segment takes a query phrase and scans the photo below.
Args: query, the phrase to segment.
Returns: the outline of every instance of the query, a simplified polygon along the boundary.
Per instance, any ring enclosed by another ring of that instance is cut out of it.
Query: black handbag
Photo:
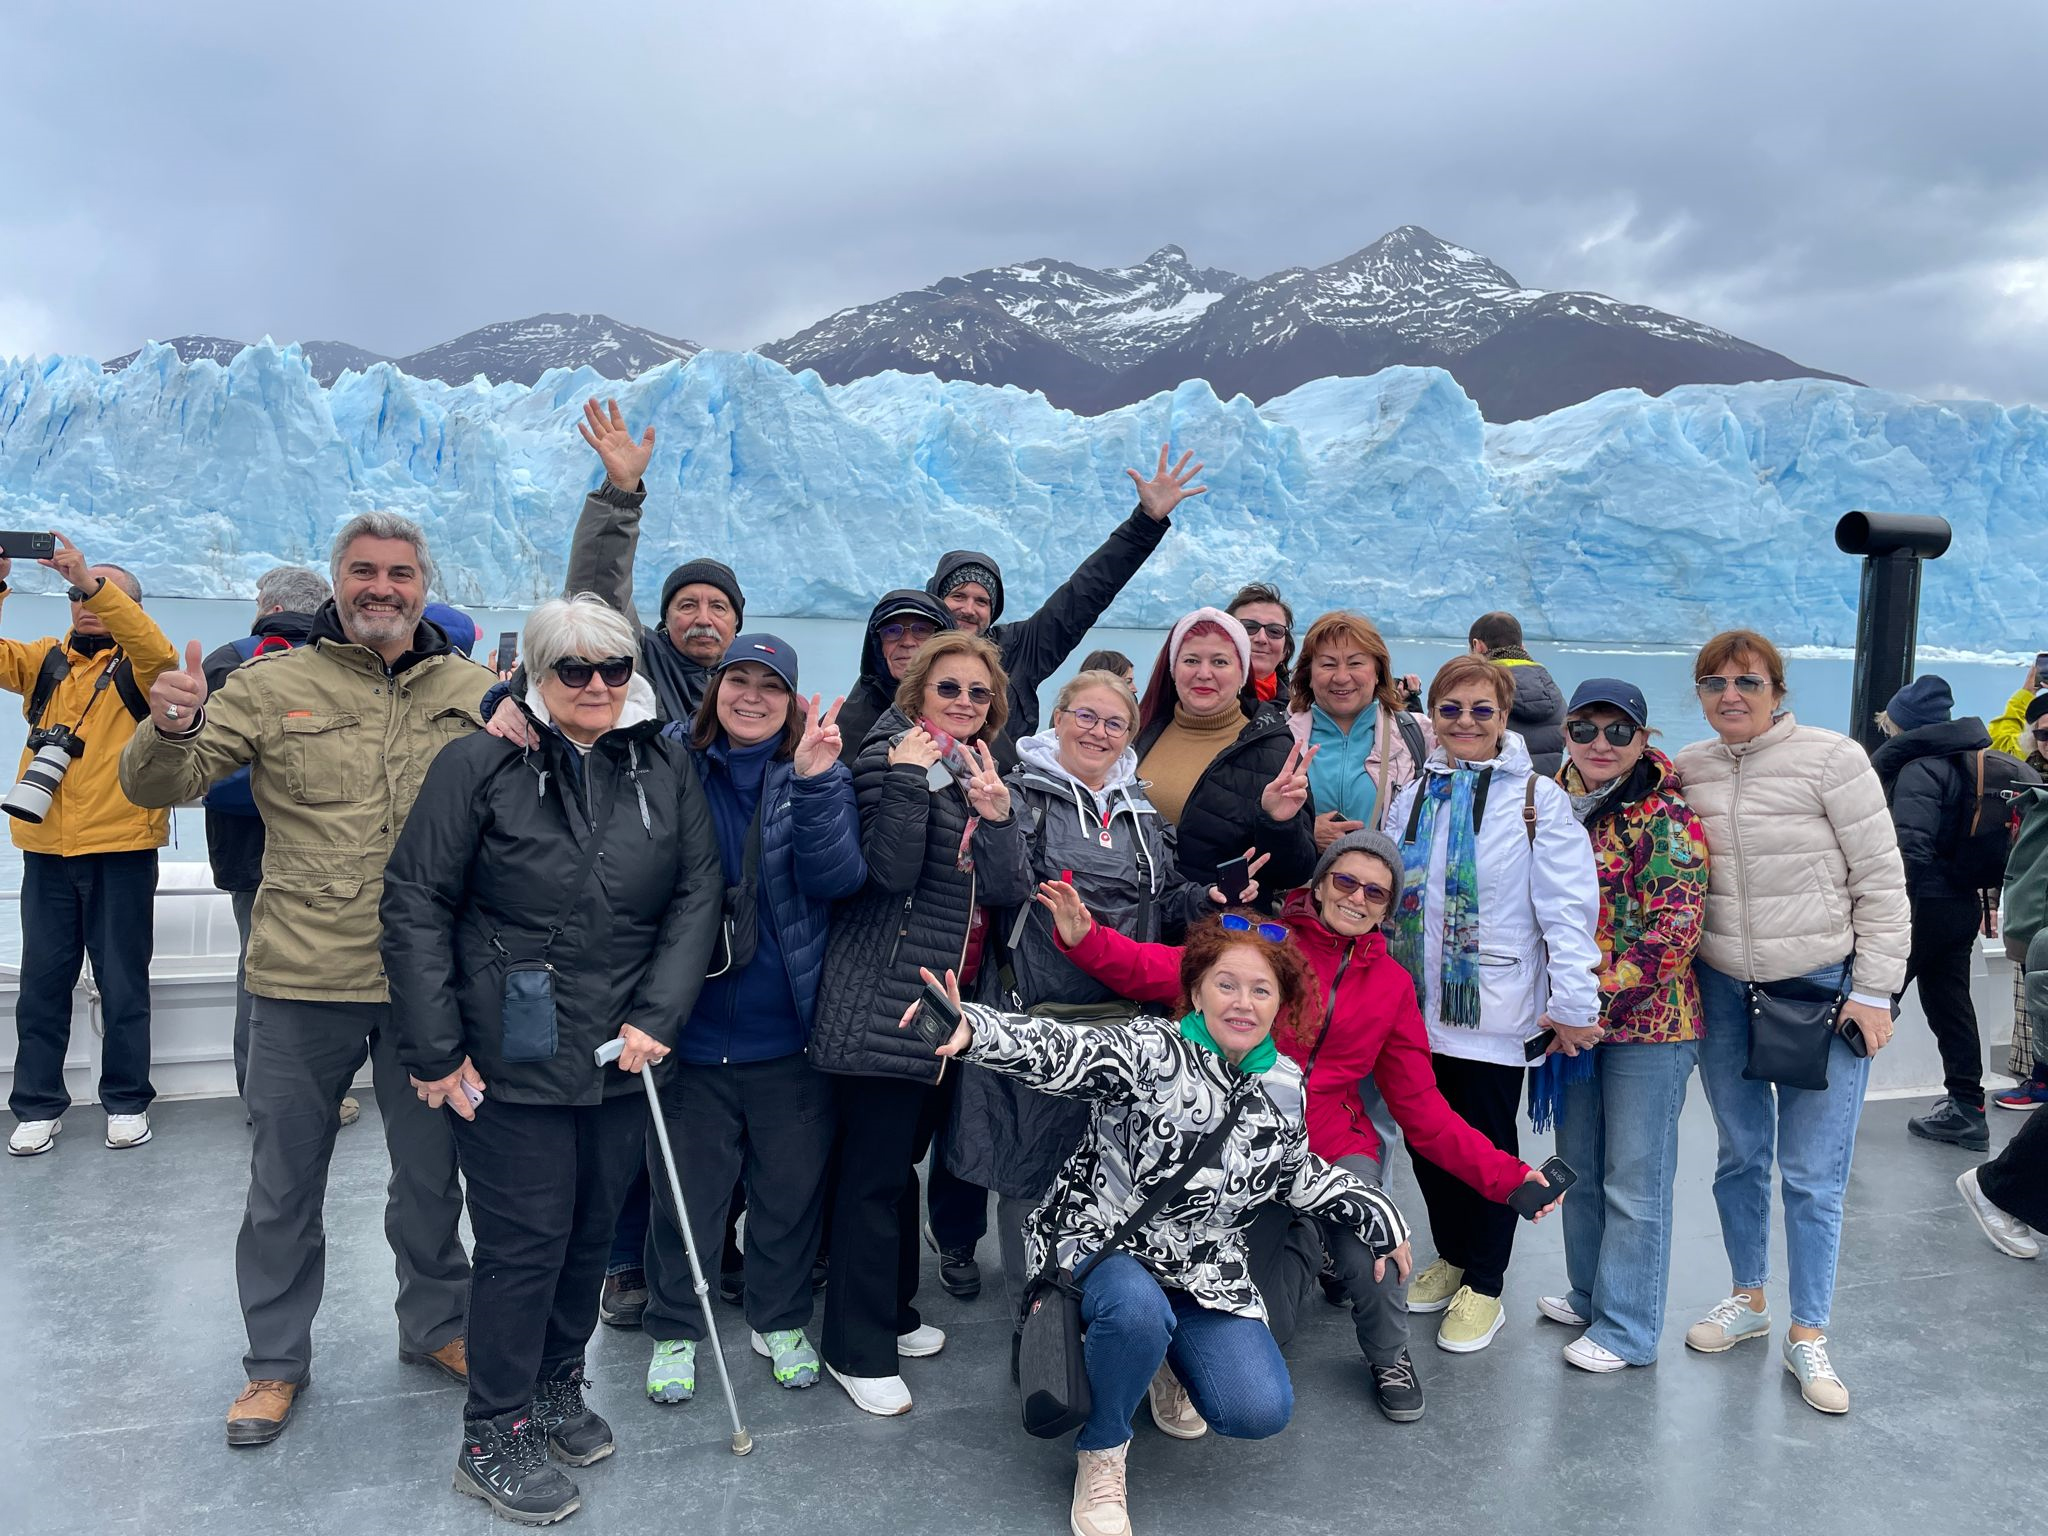
[[[1745,993],[1751,1034],[1743,1078],[1807,1090],[1824,1090],[1828,1085],[1829,1051],[1847,995],[1845,988],[1825,986],[1797,977],[1778,981],[1746,984]]]
[[[1056,1260],[1049,1254],[1046,1268],[1027,1286],[1019,1326],[1017,1362],[1024,1428],[1036,1438],[1056,1438],[1078,1428],[1088,1417],[1093,1403],[1082,1344],[1080,1275],[1055,1267]],[[1184,1190],[1193,1176],[1219,1155],[1247,1101],[1240,1097],[1175,1174],[1155,1185],[1131,1216],[1119,1225],[1102,1248],[1083,1263],[1082,1273],[1124,1246],[1156,1213]]]
[[[508,958],[502,992],[500,1058],[507,1062],[528,1062],[552,1059],[559,1047],[554,989],[554,969],[548,958],[551,948],[581,899],[583,889],[600,854],[610,808],[608,801],[604,813],[591,828],[582,861],[568,889],[567,899],[550,924],[537,956],[513,960],[495,932],[490,943]]]

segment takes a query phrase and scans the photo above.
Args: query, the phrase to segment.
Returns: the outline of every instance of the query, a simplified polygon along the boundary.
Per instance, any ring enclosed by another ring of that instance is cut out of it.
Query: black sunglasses
[[[1375,882],[1369,882],[1344,872],[1332,872],[1328,877],[1335,890],[1341,895],[1347,896],[1360,892],[1368,901],[1383,904],[1389,900],[1391,893],[1386,887]]]
[[[1255,636],[1262,633],[1271,640],[1284,642],[1291,633],[1289,626],[1281,623],[1264,623],[1253,621],[1240,620],[1248,635]]]
[[[626,686],[634,671],[634,661],[627,657],[613,657],[597,662],[592,662],[577,658],[567,658],[557,661],[551,669],[556,677],[565,687],[579,691],[587,687],[595,674],[609,689]]]
[[[1602,727],[1592,720],[1581,719],[1567,722],[1566,730],[1571,742],[1582,745],[1590,744],[1603,734],[1609,743],[1617,747],[1624,747],[1633,741],[1642,728],[1627,720],[1613,721]]]
[[[932,691],[942,698],[952,700],[960,698],[964,692],[972,704],[987,705],[994,697],[992,690],[983,685],[964,685],[956,679],[943,679],[931,684]]]
[[[908,623],[888,623],[876,629],[876,636],[886,645],[896,644],[907,636],[920,644],[938,634],[937,626],[928,621],[916,621]]]

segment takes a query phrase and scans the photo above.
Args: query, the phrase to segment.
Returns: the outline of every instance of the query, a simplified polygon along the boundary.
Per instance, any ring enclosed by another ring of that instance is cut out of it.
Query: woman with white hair
[[[381,905],[382,953],[400,1035],[399,1053],[424,1101],[450,1109],[475,1244],[468,1339],[470,1376],[454,1487],[520,1523],[550,1523],[576,1510],[577,1486],[549,1458],[584,1467],[614,1450],[611,1428],[583,1403],[583,1363],[620,1203],[643,1157],[647,1110],[634,1074],[665,1058],[696,1001],[720,926],[723,884],[710,810],[685,744],[661,736],[650,686],[633,671],[634,634],[628,621],[594,597],[584,594],[537,607],[523,633],[530,685],[521,705],[535,732],[532,747],[477,732],[437,755],[390,858]],[[626,1045],[617,1070],[598,1068],[593,1051],[615,1035]]]

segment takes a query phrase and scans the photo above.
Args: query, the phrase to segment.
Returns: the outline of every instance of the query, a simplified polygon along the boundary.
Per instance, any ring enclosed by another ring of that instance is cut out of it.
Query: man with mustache
[[[453,652],[443,631],[421,618],[434,572],[420,525],[393,513],[366,512],[338,532],[330,558],[334,597],[314,613],[305,645],[259,658],[208,689],[199,641],[189,642],[185,669],[163,672],[149,689],[149,715],[121,757],[120,785],[137,806],[184,803],[243,766],[267,836],[245,963],[253,1010],[243,1099],[254,1130],[249,1193],[236,1251],[236,1274],[248,1336],[247,1385],[226,1417],[229,1446],[257,1446],[277,1439],[310,1377],[311,1327],[321,1299],[325,1252],[322,1209],[341,1096],[368,1057],[392,1166],[384,1226],[398,1263],[399,1358],[466,1381],[465,1327],[469,1264],[458,1234],[462,1200],[448,1118],[416,1096],[399,1061],[380,946],[379,906],[386,862],[434,756],[481,725],[480,701],[492,674]]]

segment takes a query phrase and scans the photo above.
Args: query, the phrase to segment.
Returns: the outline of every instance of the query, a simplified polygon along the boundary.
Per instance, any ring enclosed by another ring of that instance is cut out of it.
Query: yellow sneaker
[[[1500,1299],[1481,1295],[1461,1285],[1450,1300],[1437,1340],[1438,1346],[1446,1351],[1458,1353],[1476,1352],[1488,1346],[1504,1324],[1504,1309]]]
[[[1443,1311],[1462,1284],[1463,1271],[1439,1258],[1411,1278],[1406,1305],[1411,1313],[1429,1313]]]

